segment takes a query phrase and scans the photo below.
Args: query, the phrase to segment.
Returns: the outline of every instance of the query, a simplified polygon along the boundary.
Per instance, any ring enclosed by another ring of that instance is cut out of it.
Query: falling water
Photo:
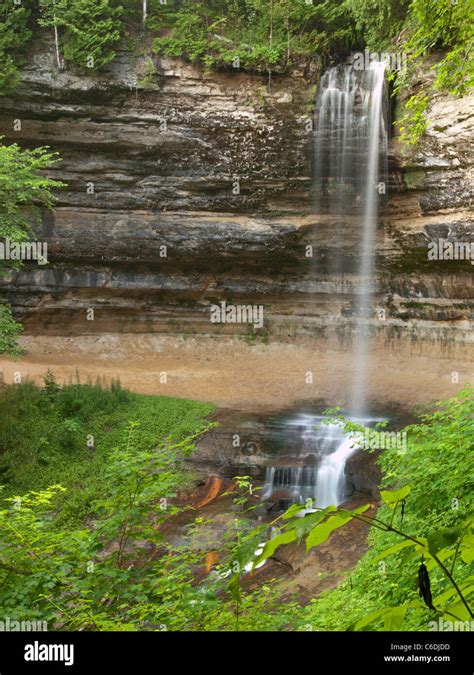
[[[322,508],[331,505],[337,505],[341,503],[347,495],[347,491],[346,480],[344,471],[347,459],[357,450],[354,440],[351,436],[347,436],[340,444],[336,451],[324,457],[318,470],[315,493],[315,506]]]
[[[279,500],[303,504],[310,500],[313,506],[323,508],[331,504],[339,504],[347,498],[348,492],[344,471],[346,460],[358,449],[354,439],[337,424],[328,424],[322,416],[301,414],[286,422],[288,426],[296,427],[301,430],[301,443],[298,455],[280,457],[277,463],[267,468],[265,486],[261,499],[275,501]],[[369,420],[358,420],[365,423]]]
[[[316,109],[316,122],[314,185],[315,207],[319,213],[328,212],[332,219],[335,233],[340,234],[341,223],[352,222],[358,233],[358,276],[359,282],[353,307],[355,319],[355,335],[353,353],[353,368],[350,398],[350,410],[355,414],[365,414],[367,402],[367,376],[369,357],[369,321],[373,314],[373,292],[374,254],[379,195],[385,194],[387,151],[386,97],[384,83],[385,63],[371,62],[369,70],[356,70],[351,66],[329,68],[322,78]],[[341,265],[340,255],[336,252],[332,267],[334,273],[345,272]]]
[[[358,245],[357,255],[359,284],[353,306],[355,333],[352,361],[353,365],[350,397],[350,416],[359,418],[366,414],[369,353],[369,325],[373,312],[373,292],[374,255],[379,195],[385,194],[387,150],[386,97],[384,82],[385,64],[372,62],[368,70],[356,70],[351,66],[340,66],[329,69],[322,77],[316,108],[314,183],[314,205],[317,213],[329,215],[335,237],[341,242],[343,236],[342,227],[350,224],[356,228]],[[303,444],[312,443],[314,461],[308,462],[308,454],[303,446],[300,459],[287,461],[268,468],[263,497],[303,503],[310,497],[318,508],[340,503],[347,497],[347,486],[344,472],[347,459],[356,451],[354,440],[335,425],[325,427],[322,433],[314,434],[314,423],[303,436]],[[331,268],[333,274],[342,274],[346,271],[337,245]]]

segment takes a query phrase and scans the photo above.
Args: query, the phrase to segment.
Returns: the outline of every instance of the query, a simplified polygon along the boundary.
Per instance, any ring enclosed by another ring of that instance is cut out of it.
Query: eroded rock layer
[[[63,159],[50,174],[66,183],[54,212],[44,212],[36,234],[48,244],[48,265],[27,264],[22,271],[2,281],[2,292],[11,302],[28,335],[82,336],[121,333],[208,336],[249,334],[254,339],[283,342],[333,353],[344,362],[354,334],[354,299],[358,286],[358,217],[340,222],[313,211],[311,190],[314,141],[311,125],[318,72],[295,72],[268,80],[239,72],[205,73],[201,68],[173,60],[155,59],[156,76],[145,78],[145,60],[123,55],[103,74],[90,76],[55,71],[50,47],[38,41],[22,74],[22,83],[14,97],[0,99],[0,134],[27,147],[49,144]],[[383,353],[411,350],[416,343],[417,356],[431,360],[447,379],[455,368],[461,371],[461,383],[472,376],[473,270],[470,260],[428,260],[428,243],[444,240],[454,243],[474,241],[472,202],[474,97],[454,98],[439,95],[430,102],[428,131],[420,146],[408,154],[393,140],[389,164],[388,198],[380,220],[377,239],[374,317],[370,318],[372,342],[383,371]],[[209,305],[221,302],[263,306],[264,322],[255,331],[250,324],[211,323]],[[316,393],[331,399],[332,385],[329,376]],[[87,309],[94,308],[94,321],[88,320]]]

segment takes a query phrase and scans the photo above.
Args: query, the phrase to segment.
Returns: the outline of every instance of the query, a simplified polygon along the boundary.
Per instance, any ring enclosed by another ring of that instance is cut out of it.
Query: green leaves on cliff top
[[[0,88],[3,93],[13,90],[18,81],[18,68],[33,32],[43,29],[47,33],[56,67],[60,70],[68,63],[89,72],[100,69],[114,59],[120,40],[137,54],[149,55],[151,43],[155,53],[184,58],[210,66],[233,66],[259,72],[282,72],[289,66],[307,58],[327,61],[366,47],[378,51],[403,51],[415,66],[418,57],[434,50],[444,52],[436,68],[436,87],[462,95],[472,83],[473,22],[468,20],[473,11],[470,0],[343,0],[206,0],[148,0],[145,8],[139,0],[26,0],[17,6],[10,0],[0,0]]]
[[[116,53],[114,48],[121,36],[122,26],[120,19],[122,12],[122,7],[112,7],[109,0],[39,0],[41,13],[37,23],[42,27],[51,29],[56,48],[56,58],[58,67],[62,68],[62,58],[84,69],[96,70],[101,68],[115,58]]]
[[[309,3],[290,0],[227,0],[199,2],[192,0],[184,0],[179,4],[159,5],[148,23],[149,28],[158,34],[153,43],[153,51],[171,56],[181,56],[192,61],[201,61],[208,65],[231,65],[237,61],[240,67],[263,72],[270,70],[280,71],[303,56],[326,57],[337,52],[346,51],[354,41],[353,22],[344,0],[337,0],[330,3],[320,0]]]
[[[0,95],[5,95],[14,89],[19,80],[18,67],[22,63],[24,50],[32,34],[29,24],[30,10],[26,7],[24,2],[20,5],[15,5],[12,0],[0,0]]]

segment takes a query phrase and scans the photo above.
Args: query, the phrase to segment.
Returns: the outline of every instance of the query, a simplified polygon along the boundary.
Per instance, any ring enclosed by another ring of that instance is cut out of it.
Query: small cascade
[[[357,447],[352,437],[346,436],[338,447],[336,451],[324,457],[318,470],[315,491],[315,506],[322,508],[332,505],[337,505],[341,503],[347,495],[347,489],[345,476],[344,472],[347,459],[354,453]]]
[[[289,421],[288,425],[301,428],[301,439],[299,453],[279,457],[275,464],[267,468],[265,485],[262,495],[262,499],[271,501],[303,504],[310,500],[314,506],[323,508],[331,504],[339,504],[348,496],[344,470],[347,459],[356,451],[357,447],[352,437],[344,432],[340,426],[335,424],[326,424],[323,417],[314,415],[300,415]]]

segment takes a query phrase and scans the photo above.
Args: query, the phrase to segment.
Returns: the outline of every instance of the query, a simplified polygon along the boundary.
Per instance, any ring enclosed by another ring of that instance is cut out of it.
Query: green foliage
[[[417,49],[417,53],[425,53],[431,49],[446,47],[452,47],[464,38],[464,30],[469,14],[469,4],[461,0],[454,2],[450,0],[411,0],[409,21],[412,25],[411,46]]]
[[[30,150],[22,149],[15,143],[10,145],[0,145],[0,202],[2,206],[2,211],[0,215],[0,238],[8,238],[13,242],[20,242],[26,240],[31,233],[30,223],[39,216],[41,206],[51,208],[54,202],[52,190],[65,185],[47,177],[39,172],[52,167],[58,160],[57,153],[50,153],[47,148],[41,147]],[[2,266],[10,268],[16,264],[12,261],[2,261]]]
[[[206,2],[184,0],[178,5],[158,5],[148,22],[149,29],[161,34],[153,40],[153,48],[155,52],[202,62],[209,66],[238,64],[239,67],[257,71],[280,71],[301,57],[317,55],[324,58],[338,51],[347,50],[353,38],[351,19],[343,2],[324,2],[317,0],[312,4],[290,0],[225,0]]]
[[[0,201],[2,208],[0,215],[0,239],[8,238],[12,243],[25,241],[32,235],[31,222],[39,217],[41,207],[51,208],[54,202],[52,190],[64,185],[47,177],[40,172],[52,167],[58,160],[56,153],[50,153],[47,148],[41,147],[30,150],[21,149],[17,144],[6,145],[0,144]],[[7,352],[14,355],[18,353],[16,339],[21,328],[12,320],[10,310],[4,306],[0,306],[0,352]],[[0,263],[0,274],[12,269],[18,269],[22,262],[15,260],[8,260],[1,258]]]
[[[390,46],[392,38],[398,34],[402,28],[405,21],[410,0],[347,0],[347,5],[354,17],[357,29],[364,40],[365,45],[370,49],[380,51]]]
[[[18,66],[22,64],[24,50],[28,43],[32,35],[29,25],[30,11],[27,7],[26,2],[19,5],[14,4],[12,0],[0,0],[0,95],[9,93],[15,88],[19,81]]]
[[[448,91],[454,95],[464,95],[474,84],[473,60],[470,54],[472,51],[472,41],[470,44],[464,43],[458,45],[451,49],[443,59],[437,64],[437,74],[435,82],[435,88],[442,91]]]
[[[100,69],[115,58],[117,45],[121,39],[147,48],[143,41],[144,29],[153,36],[153,52],[200,62],[208,66],[233,66],[259,72],[281,72],[303,59],[316,57],[325,61],[363,47],[379,51],[389,49],[406,52],[413,64],[422,56],[436,50],[444,53],[437,66],[436,88],[462,95],[472,84],[472,6],[469,0],[345,0],[314,0],[308,3],[303,0],[172,0],[164,4],[157,0],[148,0],[147,19],[143,24],[142,3],[131,0],[37,0],[25,0],[20,6],[5,0],[0,0],[0,10],[5,20],[0,26],[0,87],[7,92],[18,83],[18,70],[25,46],[37,27],[52,31],[58,68],[69,62],[87,71]]]
[[[143,440],[148,436],[140,435],[141,424],[129,423],[125,436],[108,455],[100,491],[91,500],[94,517],[81,526],[58,528],[58,500],[65,494],[62,486],[56,485],[19,496],[15,493],[0,505],[0,601],[2,608],[14,620],[24,616],[48,622],[49,629],[130,630],[231,630],[237,621],[241,629],[273,630],[281,628],[294,610],[294,605],[278,608],[276,595],[266,584],[255,593],[242,593],[237,618],[233,600],[223,593],[227,578],[218,574],[198,584],[196,573],[206,547],[202,519],[191,525],[190,532],[201,540],[200,548],[167,544],[159,526],[178,512],[171,499],[183,482],[181,458],[191,451],[196,437],[204,430],[203,420],[198,415],[210,410],[209,405],[155,398],[154,407],[181,413],[173,416],[173,438],[151,446]],[[188,413],[187,429],[194,415],[194,430],[190,435],[182,436],[185,409]],[[231,544],[221,546],[230,559],[233,548]],[[242,483],[239,489],[240,496],[248,488]],[[175,432],[179,425],[182,429],[178,440]],[[48,376],[49,388],[56,389]]]
[[[58,52],[63,55],[66,62],[70,62],[84,69],[99,70],[115,58],[115,47],[121,36],[121,23],[122,7],[112,7],[109,0],[39,0],[41,12],[38,24],[45,28],[52,28]]]
[[[33,484],[35,472],[23,460],[30,439],[23,438],[26,431],[45,421],[44,428],[35,430],[40,434],[53,427],[48,453],[54,466],[54,475],[68,484],[69,490],[57,484],[19,495],[18,484],[24,477],[13,472],[0,509],[0,604],[10,617],[27,617],[49,622],[49,629],[131,630],[143,628],[159,630],[198,625],[203,609],[212,608],[216,601],[212,593],[203,593],[192,587],[194,567],[200,556],[192,551],[170,550],[164,554],[159,524],[177,512],[172,503],[175,492],[189,480],[181,464],[182,457],[191,451],[196,437],[207,427],[203,417],[212,410],[212,406],[179,400],[134,395],[122,390],[117,383],[109,389],[80,385],[57,386],[52,373],[47,373],[43,391],[31,384],[8,388],[2,397],[2,419],[6,419],[10,439],[16,440],[17,447],[10,450],[27,474],[27,481]],[[74,405],[74,419],[63,419],[68,431],[84,439],[86,430],[96,432],[94,453],[101,457],[78,475],[79,465],[89,462],[84,450],[58,446],[60,435],[55,423],[62,415],[71,413]],[[64,509],[69,491],[85,493],[91,508],[79,518],[64,520]],[[66,465],[55,460],[54,453],[67,456]],[[127,413],[136,415],[140,421],[127,424]],[[36,483],[43,486],[49,477],[42,474]]]
[[[8,306],[0,304],[0,353],[6,353],[11,356],[16,357],[20,355],[22,351],[18,344],[18,338],[21,332],[22,328],[12,317],[11,310]]]
[[[410,12],[407,23],[412,33],[405,47],[411,56],[415,59],[436,49],[445,51],[445,55],[436,66],[437,75],[434,84],[435,88],[461,96],[473,83],[473,68],[472,51],[474,43],[474,11],[472,3],[468,0],[458,0],[454,2],[450,0],[413,0],[410,6]]]
[[[396,124],[400,131],[400,139],[402,142],[412,146],[417,144],[425,132],[428,125],[428,121],[426,115],[426,111],[428,104],[428,99],[427,95],[417,94],[411,96],[406,103],[404,108],[404,112],[401,120],[397,121]]]
[[[109,4],[108,0],[81,0],[69,9],[66,34],[64,40],[64,55],[66,60],[72,62],[80,67],[96,70],[100,69],[115,58],[115,46],[120,39],[121,29],[120,18],[121,12],[120,8],[112,9]],[[71,5],[70,0],[67,5]]]
[[[99,383],[93,386],[76,384],[58,386],[51,372],[47,372],[43,390],[31,382],[6,388],[0,395],[0,405],[2,420],[0,427],[0,481],[5,485],[5,494],[9,496],[33,489],[38,490],[60,481],[68,491],[58,496],[57,501],[61,508],[57,521],[58,525],[81,522],[84,517],[91,516],[93,512],[92,501],[101,493],[108,455],[120,440],[129,419],[134,419],[141,424],[135,431],[135,438],[141,447],[152,449],[159,439],[173,433],[179,438],[187,436],[198,428],[204,415],[211,410],[211,406],[174,399],[135,395],[121,388],[118,381],[107,388]]]

